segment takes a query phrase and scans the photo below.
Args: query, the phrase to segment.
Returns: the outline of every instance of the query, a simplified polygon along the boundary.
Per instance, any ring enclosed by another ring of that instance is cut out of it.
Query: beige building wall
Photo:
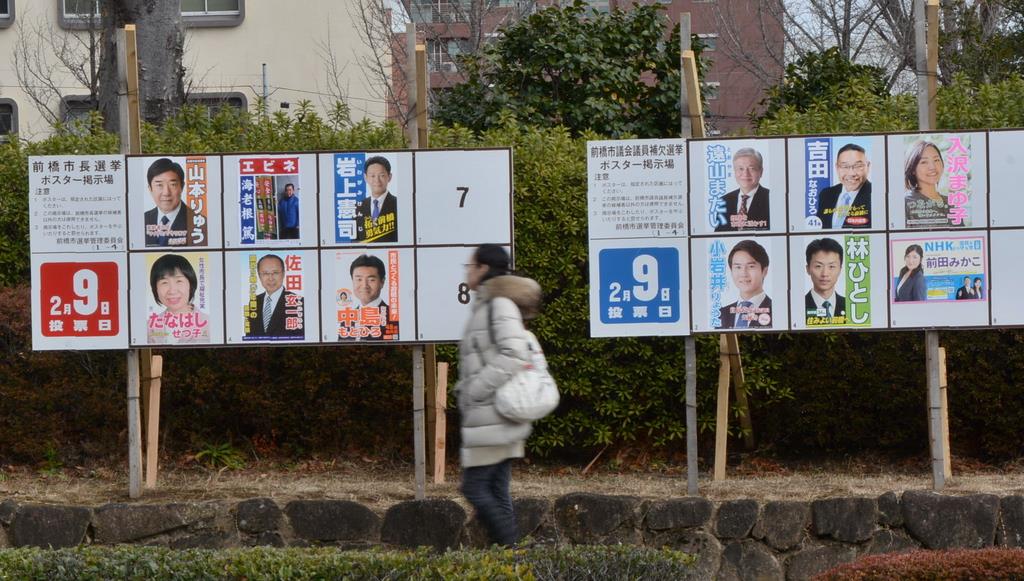
[[[294,110],[300,100],[308,100],[323,114],[330,110],[339,92],[337,84],[346,98],[354,121],[363,119],[382,120],[385,115],[385,105],[359,62],[370,54],[360,38],[347,1],[329,0],[243,0],[241,20],[237,25],[199,26],[186,25],[186,44],[183,64],[186,69],[186,91],[191,95],[211,93],[243,97],[250,111],[255,111],[263,88],[262,64],[267,64],[269,112]],[[34,139],[50,134],[49,124],[19,84],[12,60],[20,32],[30,33],[38,25],[60,33],[69,32],[60,25],[60,0],[9,0],[14,15],[0,31],[0,106],[12,101],[17,105],[17,132],[25,138]],[[64,95],[88,96],[88,90],[68,75],[61,74],[59,84]],[[338,83],[332,83],[326,52],[329,48],[337,61]],[[37,57],[50,60],[54,71],[62,70],[52,55],[40,50]],[[84,38],[85,31],[70,32]],[[50,108],[59,109],[59,103],[53,103]],[[291,109],[281,108],[287,102]]]

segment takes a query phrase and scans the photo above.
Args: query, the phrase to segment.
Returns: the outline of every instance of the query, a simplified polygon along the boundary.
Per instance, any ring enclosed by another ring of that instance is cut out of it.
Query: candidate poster
[[[149,253],[130,254],[131,290],[131,341],[133,345],[182,345],[187,346],[217,344],[223,343],[223,272],[220,252],[201,252]]]
[[[717,237],[691,240],[692,251],[693,327],[694,331],[731,330],[767,331],[788,329],[787,249],[785,236],[761,236],[757,237]]]
[[[589,239],[663,237],[681,237],[687,234],[686,188],[687,176],[685,140],[680,139],[647,139],[649,140],[587,141],[588,211]]]
[[[316,217],[317,183],[316,154],[249,154],[224,157],[225,190],[225,246],[231,248],[316,246],[318,232]]]
[[[884,233],[853,232],[822,235],[792,236],[790,240],[790,286],[791,324],[793,329],[884,328],[888,327],[887,289],[887,247]]]
[[[988,237],[986,232],[961,233],[891,234],[889,242],[890,265],[889,278],[893,327],[947,327],[987,325],[989,321],[988,312]]]
[[[225,256],[225,273],[226,289],[225,308],[228,343],[254,343],[315,342],[319,341],[318,281],[319,277],[318,256],[315,250],[270,250],[227,252]]]
[[[890,229],[930,229],[983,227],[987,220],[987,182],[986,135],[982,132],[950,133],[891,135],[888,138]]]
[[[512,244],[512,153],[510,149],[481,149],[477,150],[436,150],[415,152],[415,176],[416,244],[478,245],[482,243]],[[550,192],[557,197],[561,192]]]
[[[788,139],[790,231],[799,231],[866,229],[885,229],[885,136],[816,136],[812,137],[792,138]]]
[[[124,196],[125,169],[123,156],[70,156],[32,156],[28,163],[30,234],[30,252],[96,252],[124,250],[126,239]]]
[[[127,156],[128,199],[130,243],[130,249],[216,248],[221,246],[221,161],[219,156]]]
[[[368,249],[321,250],[322,283],[321,287],[322,315],[322,337],[325,342],[390,342],[415,339],[416,318],[414,249]]]
[[[786,164],[785,139],[733,139],[712,141],[689,141],[691,150],[689,158],[691,234],[701,234],[751,232],[785,232]]]
[[[58,254],[33,254],[31,258],[32,278],[32,350],[71,349],[79,350],[128,348],[127,314],[127,262],[124,253],[62,253]]]
[[[1007,130],[988,132],[989,170],[989,186],[990,225],[994,227],[1024,227],[1024,213],[1020,206],[1022,178],[1024,178],[1024,130]],[[993,239],[993,256],[995,252],[995,243]]]
[[[339,152],[319,154],[321,190],[326,193],[321,199],[321,244],[326,245],[355,244],[408,244],[412,242],[413,222],[413,167],[412,154],[408,152]]]

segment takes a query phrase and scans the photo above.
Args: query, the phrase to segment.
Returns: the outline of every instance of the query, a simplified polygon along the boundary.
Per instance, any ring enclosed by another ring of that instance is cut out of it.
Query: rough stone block
[[[783,569],[771,550],[758,542],[749,539],[728,543],[722,551],[720,567],[718,573],[714,578],[718,581],[775,580],[783,579]]]
[[[999,499],[995,495],[981,494],[966,496],[948,496],[922,491],[909,491],[904,493],[902,501],[904,521],[907,531],[927,549],[978,548],[993,546],[998,515]]]
[[[900,497],[894,492],[890,491],[882,495],[877,498],[877,503],[879,519],[879,523],[885,526],[894,527],[899,527],[903,525],[903,517]]]
[[[715,520],[715,533],[721,539],[740,539],[749,535],[758,518],[759,508],[757,501],[750,499],[729,500],[720,503]]]
[[[998,545],[1013,548],[1024,548],[1024,496],[1007,496],[1001,498],[999,503],[1000,511],[999,527],[997,537]]]
[[[797,501],[773,501],[765,504],[764,509],[753,531],[755,538],[764,539],[767,544],[773,548],[784,551],[796,546],[801,540],[810,522],[811,511],[809,503]]]
[[[550,518],[552,507],[550,500],[539,498],[523,498],[521,499],[514,499],[513,504],[515,517],[520,538],[529,537],[536,543],[554,543],[558,541],[558,534]]]
[[[642,539],[639,529],[641,519],[639,512],[643,502],[638,498],[627,496],[611,496],[583,493],[574,493],[559,498],[555,501],[554,512],[556,520],[567,541],[574,544],[639,544]]]
[[[439,551],[457,548],[466,520],[466,512],[461,506],[452,500],[442,499],[404,501],[389,508],[385,516],[381,533],[381,541],[388,544],[406,547],[430,546]]]
[[[697,560],[691,573],[685,578],[696,580],[713,579],[720,566],[722,549],[722,545],[714,535],[706,531],[690,529],[676,529],[654,533],[653,538],[646,542],[647,546],[656,547],[665,547],[681,551],[696,556]]]
[[[11,545],[17,547],[30,546],[60,548],[73,547],[82,543],[85,539],[92,512],[89,508],[70,506],[24,505],[15,514],[10,527]]]
[[[898,553],[916,549],[920,546],[903,532],[888,530],[880,530],[875,532],[865,551],[869,554]]]
[[[265,546],[281,548],[285,546],[285,543],[280,533],[276,532],[271,532],[262,532],[252,541],[251,546]]]
[[[346,542],[377,542],[380,535],[381,519],[368,508],[356,502],[341,500],[301,500],[288,503],[283,510],[288,517],[293,533],[301,539],[325,542],[341,541]]]
[[[98,544],[113,544],[133,542],[188,526],[176,506],[162,505],[133,505],[121,503],[103,505],[94,512],[92,520],[95,535],[94,542]]]
[[[837,545],[828,545],[805,548],[795,553],[786,560],[786,579],[794,581],[803,581],[839,565],[853,561],[856,556],[856,551],[853,547]]]
[[[8,499],[0,503],[0,524],[5,525],[10,525],[15,514],[20,506],[16,501]]]
[[[226,531],[218,530],[204,530],[191,534],[187,534],[174,539],[170,541],[169,547],[176,550],[201,548],[202,549],[217,549],[235,547],[239,545],[236,536]]]
[[[713,507],[709,500],[702,498],[683,498],[651,502],[648,506],[647,512],[644,522],[644,526],[647,530],[656,531],[671,530],[700,527],[708,523],[711,516]]]
[[[812,503],[813,521],[814,529],[817,535],[831,537],[839,541],[850,543],[857,543],[870,539],[876,525],[877,517],[877,505],[876,500],[868,498],[833,498],[817,500]]]
[[[271,498],[256,498],[243,501],[237,505],[235,514],[237,526],[241,532],[254,534],[278,530],[283,513],[277,505]]]

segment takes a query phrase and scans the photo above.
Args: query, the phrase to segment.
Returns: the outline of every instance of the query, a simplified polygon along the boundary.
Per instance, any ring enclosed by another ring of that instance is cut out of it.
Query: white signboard
[[[478,245],[484,243],[511,244],[511,150],[439,151],[416,151],[416,243],[425,245],[452,244]]]
[[[30,246],[33,253],[48,252],[124,251],[126,238],[125,217],[125,179],[124,156],[102,156],[39,156],[30,158],[29,173]]]
[[[592,141],[587,143],[588,219],[589,236],[591,240],[604,239],[681,237],[687,235],[686,184],[687,176],[685,139],[660,139],[656,140]]]
[[[89,253],[33,254],[31,258],[32,280],[31,306],[32,310],[33,350],[82,349],[110,349],[125,348],[128,338],[127,317],[127,271],[125,253]]]
[[[1024,174],[1024,131],[1018,130],[993,131],[988,134],[989,152],[989,186],[990,226],[995,227],[1024,227],[1024,211],[1020,205],[1022,178]],[[993,240],[993,258],[996,253],[995,242]]]
[[[466,264],[470,263],[474,247],[442,247],[440,248],[420,248],[416,250],[417,278],[417,311],[419,324],[418,341],[459,341],[471,312],[472,294],[466,283]]]

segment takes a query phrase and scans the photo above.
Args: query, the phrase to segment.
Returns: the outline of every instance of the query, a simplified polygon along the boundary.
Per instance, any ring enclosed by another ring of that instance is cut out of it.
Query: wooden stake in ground
[[[447,428],[446,417],[447,388],[448,378],[448,363],[442,362],[436,365],[437,373],[435,389],[433,414],[434,433],[432,441],[428,441],[428,447],[433,453],[432,475],[434,483],[445,483],[445,475],[446,433]],[[428,418],[432,416],[428,411]]]
[[[731,364],[728,349],[726,334],[721,334],[720,339],[720,364],[718,382],[716,418],[715,432],[716,438],[713,480],[717,481],[725,480],[728,428],[729,391],[730,369]]]

